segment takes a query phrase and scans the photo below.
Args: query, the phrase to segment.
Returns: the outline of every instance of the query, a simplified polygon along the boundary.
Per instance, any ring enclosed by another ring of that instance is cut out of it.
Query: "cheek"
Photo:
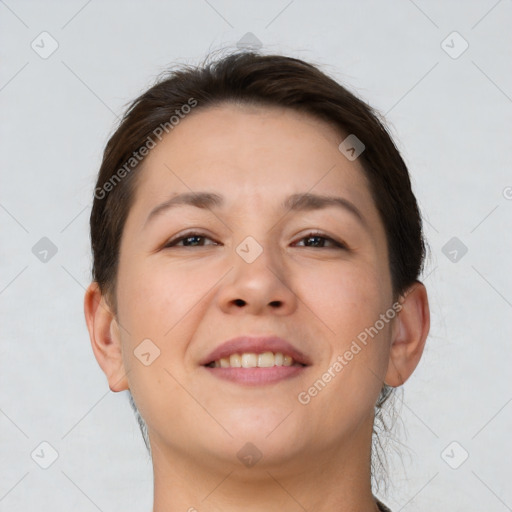
[[[196,364],[188,350],[190,342],[204,321],[207,309],[211,304],[212,298],[208,292],[215,293],[215,285],[227,270],[211,265],[201,265],[179,264],[165,260],[148,262],[137,268],[133,267],[131,273],[127,272],[120,282],[119,306],[120,318],[129,334],[123,333],[123,357],[126,368],[130,370],[130,386],[144,387],[145,392],[153,393],[163,385],[166,393],[177,385],[168,372],[181,381],[188,377],[188,373]],[[159,356],[147,368],[136,356],[143,341],[148,339],[152,342],[145,344]]]
[[[158,263],[144,265],[140,271],[127,272],[125,278],[120,280],[119,296],[120,308],[120,313],[127,323],[127,327],[129,331],[137,334],[162,340],[178,328],[183,319],[205,298],[205,292],[212,287],[218,279],[214,273],[195,268],[191,270],[178,265],[169,265]]]
[[[380,271],[366,264],[344,262],[336,265],[319,265],[306,270],[302,270],[295,286],[300,292],[301,297],[317,316],[319,321],[323,321],[331,330],[333,335],[341,340],[357,335],[360,330],[375,322],[386,306],[389,295],[380,277]]]
[[[386,312],[390,306],[389,299],[390,291],[385,281],[380,278],[380,271],[369,266],[347,265],[345,270],[342,265],[335,269],[324,269],[309,274],[305,273],[300,283],[301,297],[318,318],[314,320],[323,326],[321,334],[323,338],[324,354],[317,370],[304,385],[305,399],[311,401],[312,406],[333,432],[339,430],[345,416],[349,415],[356,421],[362,420],[371,412],[381,389],[383,376],[387,367],[388,342],[391,323],[379,321],[380,315]],[[377,322],[380,329],[374,330]]]
[[[335,379],[339,386],[348,389],[358,389],[362,384],[377,392],[382,383],[378,380],[387,367],[389,339],[392,317],[381,320],[383,314],[391,308],[391,292],[387,277],[382,275],[380,268],[365,263],[351,264],[338,264],[336,268],[319,267],[314,271],[303,273],[303,277],[298,284],[301,298],[315,316],[310,320],[321,326],[325,348],[319,373],[330,368],[339,378]],[[342,367],[332,365],[341,358]]]
[[[122,331],[123,351],[123,360],[126,368],[129,373],[128,378],[131,392],[143,416],[150,422],[157,421],[167,398],[172,397],[184,411],[190,403],[178,382],[185,382],[188,369],[183,364],[187,352],[188,342],[193,336],[199,321],[198,317],[204,314],[203,300],[208,300],[205,294],[218,280],[214,273],[203,268],[200,272],[160,263],[153,263],[137,267],[125,268],[125,274],[119,275],[118,288],[118,299],[120,320],[126,330]]]

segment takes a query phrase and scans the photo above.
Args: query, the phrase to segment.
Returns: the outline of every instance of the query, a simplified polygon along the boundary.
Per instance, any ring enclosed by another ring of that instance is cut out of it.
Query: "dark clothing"
[[[381,512],[391,512],[391,511],[388,507],[378,500],[377,499],[377,504]]]

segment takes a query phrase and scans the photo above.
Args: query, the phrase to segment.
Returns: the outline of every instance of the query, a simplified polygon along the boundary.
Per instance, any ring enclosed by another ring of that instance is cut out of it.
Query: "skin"
[[[373,410],[383,383],[398,387],[408,379],[420,360],[429,328],[429,310],[425,287],[418,281],[402,296],[400,312],[306,405],[299,403],[298,394],[308,390],[365,329],[373,325],[393,304],[385,231],[358,160],[349,161],[337,148],[345,137],[324,121],[287,109],[225,104],[190,114],[147,156],[122,236],[117,289],[118,312],[116,316],[94,281],[86,291],[84,309],[93,350],[112,391],[130,390],[148,427],[154,468],[154,512],[185,511],[282,511],[314,510],[318,512],[378,510],[370,487],[370,456]],[[242,334],[282,336],[308,355],[313,363],[299,376],[265,386],[248,387],[215,378],[198,362],[223,341]],[[332,207],[320,210],[289,212],[279,206],[288,195],[305,192],[341,196],[354,204],[364,217],[364,224],[348,211]],[[211,191],[225,196],[225,207],[209,210],[184,205],[165,212],[144,225],[150,210],[179,192]],[[248,236],[252,236],[264,250],[252,264],[241,258],[235,248]],[[133,354],[137,346],[149,337],[161,353],[148,367]],[[257,447],[263,457],[251,468],[242,464],[236,454],[248,441]],[[207,237],[174,247],[164,248],[167,241],[193,227]],[[312,229],[346,244],[349,249],[307,238]]]

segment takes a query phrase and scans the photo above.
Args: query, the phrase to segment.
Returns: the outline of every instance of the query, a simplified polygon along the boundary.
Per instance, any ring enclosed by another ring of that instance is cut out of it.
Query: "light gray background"
[[[512,289],[510,272],[512,189],[510,138],[512,111],[511,43],[512,1],[436,2],[399,0],[389,2],[281,1],[90,1],[48,2],[0,0],[0,100],[1,108],[0,271],[1,341],[0,360],[0,511],[58,510],[150,512],[152,500],[152,468],[125,393],[111,393],[92,353],[82,310],[84,290],[90,280],[89,217],[93,187],[103,148],[127,102],[138,96],[170,63],[199,63],[210,50],[235,45],[248,32],[253,32],[268,52],[283,53],[316,62],[383,113],[410,169],[431,249],[424,277],[430,296],[432,326],[425,354],[415,374],[405,385],[397,433],[401,456],[391,461],[389,495],[381,495],[394,511],[512,511],[511,467],[512,391],[510,386]],[[42,237],[49,237],[59,251],[44,263],[31,250]],[[444,245],[455,236],[469,251],[455,263]],[[30,45],[51,49],[49,38],[40,42],[44,30],[60,45],[53,54],[44,60]],[[50,460],[50,449],[38,446],[45,440],[58,452],[58,459],[46,470],[38,465]],[[464,42],[451,32],[457,31],[470,47],[455,59]],[[466,451],[470,457],[457,469],[450,468],[460,463]]]

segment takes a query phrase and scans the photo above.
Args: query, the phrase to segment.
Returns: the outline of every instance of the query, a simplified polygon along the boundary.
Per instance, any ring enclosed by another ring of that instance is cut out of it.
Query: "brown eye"
[[[312,244],[310,245],[303,245],[307,247],[318,248],[325,248],[348,249],[343,243],[338,242],[330,237],[317,233],[311,233],[299,240],[302,241],[306,240],[306,244]],[[330,246],[325,247],[326,241]]]
[[[209,244],[203,243],[207,240],[213,241],[212,239],[201,233],[192,232],[181,236],[168,242],[163,248],[178,247],[193,247],[209,245],[218,245],[215,241],[213,244]],[[180,243],[183,242],[183,244]]]

